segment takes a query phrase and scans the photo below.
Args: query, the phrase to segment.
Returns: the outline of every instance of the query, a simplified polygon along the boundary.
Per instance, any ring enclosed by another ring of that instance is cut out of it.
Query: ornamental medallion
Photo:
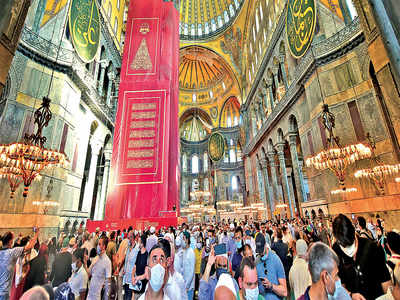
[[[310,46],[312,42],[315,30],[316,20],[316,11],[315,0],[288,0],[288,6],[286,20],[286,28],[288,45],[291,53],[293,57],[298,58],[302,57],[306,53]]]
[[[87,63],[93,60],[97,52],[100,41],[100,26],[99,11],[97,5],[96,0],[72,0],[69,13],[69,27],[74,47],[79,57],[86,63]]]
[[[208,152],[209,156],[212,161],[218,161],[222,159],[225,153],[225,140],[221,133],[215,132],[214,131],[209,138],[208,143]]]

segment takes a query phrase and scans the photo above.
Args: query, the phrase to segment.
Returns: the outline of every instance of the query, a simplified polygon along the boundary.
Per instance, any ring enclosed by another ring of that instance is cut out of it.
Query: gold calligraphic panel
[[[286,26],[288,46],[293,57],[298,58],[302,57],[306,53],[310,46],[312,42],[314,36],[316,23],[316,9],[315,0],[288,0],[288,6],[286,18]]]
[[[208,152],[210,159],[214,161],[218,161],[222,159],[225,153],[225,140],[223,136],[219,133],[217,132],[213,132],[209,138],[208,145]]]
[[[69,13],[69,27],[74,47],[79,57],[86,63],[92,61],[97,53],[100,41],[100,20],[99,11],[96,0],[72,0]]]

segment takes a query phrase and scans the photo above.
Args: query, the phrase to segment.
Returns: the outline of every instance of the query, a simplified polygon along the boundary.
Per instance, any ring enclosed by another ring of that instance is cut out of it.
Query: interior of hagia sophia
[[[167,174],[159,180],[164,186],[156,192],[178,195],[161,206],[156,216],[172,215],[190,222],[233,219],[314,218],[330,218],[339,213],[374,218],[378,213],[390,227],[399,219],[400,167],[399,51],[399,11],[390,0],[379,10],[372,0],[184,0],[176,1],[148,0],[156,7],[174,9],[179,17],[175,35],[180,41],[170,59],[161,45],[154,48],[160,57],[153,61],[152,22],[138,24],[139,36],[148,37],[147,43],[139,44],[132,71],[157,69],[154,74],[165,72],[163,61],[179,62],[157,89],[152,76],[130,79],[124,65],[135,35],[129,35],[136,27],[133,0],[90,0],[99,16],[84,46],[77,42],[72,20],[81,12],[73,9],[82,0],[6,0],[0,15],[0,152],[2,163],[0,189],[0,230],[30,231],[33,226],[43,227],[46,235],[85,226],[88,220],[103,221],[119,209],[132,218],[136,204],[115,206],[115,195],[131,195],[127,190],[134,187],[139,194],[150,179],[134,178],[131,186],[119,180],[124,171],[116,167],[124,134],[123,103],[127,89],[136,84],[158,91],[170,79],[171,96],[177,89],[177,117],[171,99],[163,125],[171,133],[158,133],[164,140],[155,140]],[[46,148],[64,154],[69,163],[45,169],[27,183],[24,176],[10,171],[9,144],[21,141],[36,130],[35,111],[41,107],[43,97],[49,98],[52,117],[41,133],[45,138]],[[163,13],[155,39],[166,44],[167,32],[175,30],[174,22],[165,21]],[[147,149],[129,153],[131,158],[142,158],[154,151]],[[141,160],[141,171],[160,161]],[[167,191],[173,186],[164,179],[168,178],[176,178],[176,192]],[[143,128],[154,126],[159,119],[140,122]],[[19,179],[10,199],[10,186],[13,178]],[[135,201],[150,201],[160,196],[153,194],[150,199],[138,197]],[[135,140],[138,145],[146,145],[143,140]],[[154,107],[146,102],[141,107]]]

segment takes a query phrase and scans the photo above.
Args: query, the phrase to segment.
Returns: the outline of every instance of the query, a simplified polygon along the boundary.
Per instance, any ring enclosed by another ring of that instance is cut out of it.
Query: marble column
[[[291,155],[292,163],[294,170],[294,176],[296,187],[298,197],[302,202],[306,202],[307,200],[307,196],[305,188],[303,172],[302,171],[302,166],[301,166],[298,158],[297,147],[297,133],[289,133],[289,144]]]
[[[288,87],[288,80],[286,72],[285,63],[285,55],[280,55],[279,57],[279,61],[282,73],[283,81],[285,86],[285,90],[287,93]]]
[[[110,163],[112,151],[111,149],[107,149],[104,151],[104,155],[105,161],[101,189],[100,200],[98,204],[96,204],[96,207],[94,219],[97,220],[104,220],[105,206],[108,188],[110,169]]]
[[[289,191],[291,198],[293,202],[293,207],[294,215],[298,214],[297,213],[296,199],[294,194],[294,190],[292,178],[292,168],[287,166],[286,171],[289,184]]]
[[[97,84],[97,80],[100,67],[100,62],[94,61],[95,65],[95,71],[93,76],[94,80],[94,84]],[[96,86],[95,87],[96,89]]]
[[[273,215],[272,214],[274,210],[274,202],[271,187],[270,183],[269,178],[267,163],[267,159],[262,159],[261,161],[261,165],[263,173],[265,185],[264,186],[266,191],[265,191],[268,201],[267,209],[268,211],[268,215],[269,219],[272,219]]]
[[[106,68],[108,64],[109,63],[103,62],[101,62],[100,65],[100,78],[98,84],[98,92],[100,96],[103,96],[103,88],[105,73]]]
[[[89,171],[88,178],[85,188],[82,210],[84,212],[88,212],[88,216],[90,217],[90,212],[92,204],[95,180],[97,168],[97,164],[99,153],[101,148],[101,144],[100,143],[92,142],[91,140],[90,144],[92,148],[92,154]]]
[[[262,124],[263,124],[266,118],[265,117],[265,113],[262,102],[263,102],[261,95],[260,95],[256,98],[258,98],[258,107],[261,123]]]
[[[263,175],[261,169],[261,164],[258,160],[257,163],[257,177],[259,193],[260,195],[259,199],[263,204],[266,211],[267,208],[265,193],[265,187]]]
[[[112,94],[111,96],[112,91],[112,87],[115,79],[115,75],[113,71],[109,71],[111,72],[108,72],[108,79],[109,77],[108,86],[106,100],[106,102],[107,106],[111,108],[111,100]]]
[[[272,189],[274,197],[274,208],[276,202],[279,202],[280,198],[279,196],[278,185],[277,175],[275,159],[275,150],[271,150],[273,151],[268,152],[267,156],[270,163],[271,176],[272,184]]]
[[[269,102],[270,108],[271,113],[274,107],[274,102],[275,102],[273,94],[272,85],[272,79],[269,79],[265,82],[267,82],[267,86],[269,94],[269,96],[270,104]]]
[[[278,143],[277,145],[278,151],[277,153],[278,155],[280,166],[282,178],[282,183],[284,187],[284,192],[286,193],[288,201],[291,218],[292,217],[294,216],[293,205],[293,200],[291,196],[289,185],[287,172],[286,168],[284,152],[284,148],[285,144],[283,143]]]

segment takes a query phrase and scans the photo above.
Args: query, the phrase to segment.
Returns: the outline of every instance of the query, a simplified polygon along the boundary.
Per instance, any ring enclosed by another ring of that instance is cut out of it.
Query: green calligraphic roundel
[[[69,13],[69,29],[74,47],[79,57],[86,63],[93,60],[97,52],[100,41],[100,20],[99,11],[96,0],[72,0]]]
[[[310,46],[312,42],[314,35],[316,23],[316,9],[315,0],[288,0],[288,6],[286,18],[286,27],[288,46],[292,55],[296,58],[300,58],[306,53]]]
[[[221,133],[215,132],[214,131],[209,138],[208,143],[208,152],[209,156],[212,161],[218,161],[222,159],[225,153],[225,140]]]

